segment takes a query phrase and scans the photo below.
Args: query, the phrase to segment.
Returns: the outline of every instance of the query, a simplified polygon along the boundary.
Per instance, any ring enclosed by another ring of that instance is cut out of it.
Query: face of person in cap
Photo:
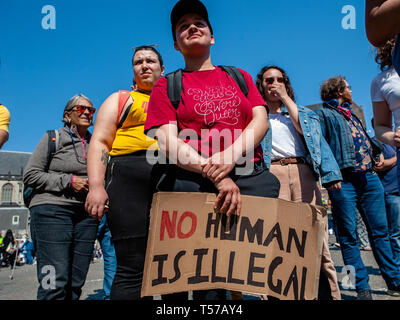
[[[156,53],[150,50],[139,50],[133,58],[133,65],[134,77],[137,89],[145,91],[151,91],[156,81],[160,78],[164,71],[164,66],[161,66]]]
[[[214,37],[211,32],[206,20],[199,15],[194,13],[189,13],[181,17],[176,25],[175,32],[176,40],[174,44],[175,49],[181,52],[185,56],[201,56],[209,53],[210,46],[215,43]]]

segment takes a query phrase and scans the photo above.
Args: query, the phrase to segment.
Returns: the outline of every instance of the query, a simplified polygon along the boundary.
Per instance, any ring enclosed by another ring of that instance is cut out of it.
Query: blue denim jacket
[[[335,157],[340,169],[353,168],[356,164],[355,148],[350,128],[346,120],[339,110],[325,102],[322,107],[316,110],[315,113],[319,116],[322,133],[329,145]],[[374,164],[377,156],[378,158],[382,151],[380,146],[376,144],[367,133],[359,118],[351,111],[353,117],[355,117],[360,123],[364,131],[372,146],[372,152],[371,156]]]
[[[324,186],[335,181],[342,181],[342,176],[338,164],[337,164],[333,155],[331,149],[325,140],[322,134],[318,115],[311,110],[300,105],[298,108],[299,116],[299,120],[303,133],[305,144],[308,153],[306,160],[312,167],[316,180],[321,176],[321,181]],[[264,160],[268,168],[270,168],[271,160],[272,138],[271,126],[261,143],[262,149],[263,147]]]

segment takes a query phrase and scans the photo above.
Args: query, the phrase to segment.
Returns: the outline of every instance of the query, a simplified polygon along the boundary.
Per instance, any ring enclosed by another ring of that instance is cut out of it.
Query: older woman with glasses
[[[24,185],[32,188],[32,197],[29,205],[31,217],[31,233],[37,256],[37,272],[39,284],[37,295],[37,300],[78,300],[85,282],[91,258],[98,225],[98,221],[90,216],[85,210],[84,205],[89,186],[87,177],[86,162],[86,157],[91,135],[88,129],[93,124],[93,116],[96,110],[90,100],[81,93],[71,98],[64,109],[63,116],[64,127],[58,130],[48,131],[43,137],[32,155],[24,172]]]

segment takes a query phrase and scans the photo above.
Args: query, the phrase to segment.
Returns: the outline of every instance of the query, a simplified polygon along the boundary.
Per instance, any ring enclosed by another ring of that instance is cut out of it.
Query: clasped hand
[[[242,201],[239,188],[232,179],[228,176],[229,174],[235,166],[233,159],[228,157],[226,153],[216,153],[202,164],[201,163],[202,171],[202,176],[211,180],[214,184],[219,193],[218,192],[217,198],[214,204],[214,208],[220,212],[225,213],[229,216],[232,214],[240,215]]]

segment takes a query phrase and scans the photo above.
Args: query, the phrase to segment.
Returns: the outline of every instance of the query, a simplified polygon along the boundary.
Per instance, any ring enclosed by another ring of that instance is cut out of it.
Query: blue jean
[[[104,276],[103,283],[104,299],[109,301],[110,297],[110,292],[116,269],[117,264],[115,251],[113,242],[111,236],[111,232],[110,232],[106,218],[106,215],[104,215],[103,218],[98,227],[97,238],[100,244],[102,250],[104,266]]]
[[[388,224],[389,232],[389,236],[394,258],[398,266],[400,267],[400,194],[385,194],[386,211],[387,215]]]
[[[66,207],[55,205],[39,205],[31,208],[30,212],[31,216],[31,233],[33,242],[36,249],[37,265],[37,274],[39,285],[37,296],[37,300],[78,300],[81,294],[83,286],[85,282],[91,259],[97,230],[98,222],[87,214],[83,207]]]
[[[343,176],[342,186],[340,190],[329,191],[329,195],[332,203],[332,213],[337,225],[339,240],[341,247],[342,254],[345,265],[352,266],[355,268],[356,290],[358,292],[371,289],[368,282],[369,276],[361,258],[360,250],[356,230],[356,210],[359,209],[361,215],[365,216],[366,225],[369,232],[374,255],[381,272],[383,278],[388,286],[400,284],[400,269],[394,260],[389,238],[383,187],[376,172],[354,173],[350,173],[346,172]]]

